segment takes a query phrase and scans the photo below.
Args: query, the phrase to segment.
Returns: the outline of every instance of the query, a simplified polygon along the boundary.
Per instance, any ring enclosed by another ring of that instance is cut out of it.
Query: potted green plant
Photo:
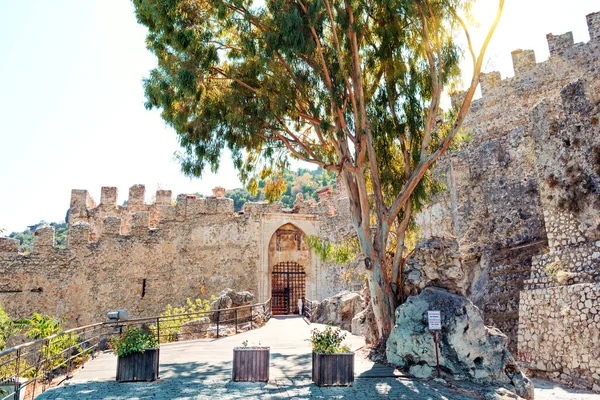
[[[347,345],[341,345],[346,334],[341,332],[339,329],[329,326],[323,330],[313,329],[310,340],[312,347],[312,380],[318,386],[352,386],[354,379],[354,354]]]
[[[235,347],[233,351],[232,380],[236,382],[269,382],[270,347],[262,346],[248,346],[248,340],[242,342],[242,346]]]
[[[151,333],[142,331],[139,327],[129,327],[119,338],[111,338],[111,349],[118,357],[116,380],[119,382],[142,381],[153,381],[157,379],[159,375],[159,346],[156,337]]]

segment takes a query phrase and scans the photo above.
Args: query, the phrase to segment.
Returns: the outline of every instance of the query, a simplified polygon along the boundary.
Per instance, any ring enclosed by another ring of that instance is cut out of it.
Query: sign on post
[[[440,311],[428,311],[428,318],[429,330],[441,330],[441,315]]]
[[[438,346],[437,337],[437,331],[441,329],[441,311],[428,311],[428,320],[429,330],[433,331],[435,349],[436,353],[437,375],[438,379],[441,377],[439,360]]]

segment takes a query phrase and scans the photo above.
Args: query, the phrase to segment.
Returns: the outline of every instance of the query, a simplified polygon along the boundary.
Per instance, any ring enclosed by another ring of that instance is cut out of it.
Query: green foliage
[[[15,323],[25,330],[25,337],[35,340],[47,337],[61,332],[61,321],[56,318],[35,313],[31,317],[17,320]]]
[[[161,319],[160,326],[160,339],[161,343],[176,341],[182,325],[205,315],[203,313],[210,310],[210,304],[216,300],[216,296],[211,296],[210,299],[199,299],[192,300],[188,298],[185,305],[178,307],[174,307],[169,304],[164,312],[159,315],[162,317],[167,317]],[[152,331],[156,334],[156,327],[151,327]]]
[[[180,0],[133,0],[138,21],[148,28],[147,47],[157,56],[158,67],[152,70],[144,82],[147,109],[159,108],[163,119],[177,131],[182,151],[178,156],[184,174],[200,177],[207,166],[214,171],[218,169],[222,148],[229,147],[242,181],[249,183],[254,179],[279,181],[291,158],[306,160],[321,166],[339,166],[339,149],[356,139],[361,141],[357,118],[368,118],[380,169],[383,192],[395,195],[406,182],[404,161],[399,138],[406,134],[404,145],[411,149],[411,168],[419,161],[420,151],[419,145],[432,93],[432,78],[424,47],[424,20],[415,1],[399,1],[395,3],[358,1],[347,7],[341,2],[268,0],[262,3],[245,0],[188,1]],[[452,40],[452,32],[456,27],[455,12],[469,8],[470,0],[442,0],[429,3],[425,19],[437,41],[433,42],[442,85],[451,85],[459,76],[458,62],[462,53]],[[350,104],[353,89],[347,81],[354,78],[355,56],[359,57],[366,115],[357,115],[357,109]],[[431,147],[439,146],[446,125],[434,131]],[[274,198],[281,192],[282,184],[271,184]],[[427,194],[427,184],[423,182],[420,192]],[[355,43],[353,33],[360,32],[360,40]],[[340,127],[340,117],[346,120],[345,128]],[[334,38],[332,26],[338,31]]]
[[[20,371],[27,370],[24,376],[31,378],[40,376],[42,370],[53,370],[65,365],[69,356],[74,352],[83,353],[71,362],[75,365],[89,355],[78,346],[79,337],[75,335],[63,334],[46,341],[37,355],[35,360],[22,360],[20,367]],[[57,318],[34,313],[31,317],[15,320],[14,325],[24,332],[25,336],[30,339],[35,340],[46,338],[62,332],[61,321]],[[10,370],[16,366],[8,366]],[[26,365],[31,365],[31,369]],[[67,350],[70,348],[74,350]]]
[[[34,233],[37,228],[42,225],[49,225],[55,227],[55,232],[56,246],[59,248],[65,248],[67,243],[68,225],[67,223],[55,223],[57,222],[47,223],[43,220],[38,223],[30,226],[25,230],[21,232],[13,232],[8,235],[8,237],[19,240],[20,243],[19,252],[31,252],[33,249],[34,237]]]
[[[312,347],[312,351],[316,353],[330,354],[343,353],[349,353],[350,351],[349,346],[341,344],[346,335],[345,333],[342,334],[340,329],[329,326],[320,331],[316,328],[311,331],[311,336],[310,340]]]
[[[127,329],[119,339],[115,337],[111,338],[111,349],[113,353],[120,357],[123,357],[135,353],[142,353],[147,349],[158,348],[158,342],[155,335],[152,333],[142,331],[140,328],[134,327],[128,327]]]
[[[248,183],[247,188],[228,190],[226,193],[226,197],[233,199],[235,212],[241,211],[243,206],[247,202],[253,202],[267,200],[271,202],[280,200],[285,208],[292,208],[297,194],[302,193],[304,197],[305,201],[313,200],[318,201],[317,191],[324,187],[335,184],[335,174],[327,172],[321,168],[310,170],[304,168],[300,168],[296,171],[285,170],[278,180],[271,180],[255,179]],[[252,194],[253,189],[255,194]]]
[[[337,264],[347,264],[355,260],[360,252],[360,243],[356,237],[350,237],[338,243],[333,243],[326,239],[322,239],[316,236],[307,236],[307,242],[311,248],[320,259],[326,262],[333,262]]]
[[[14,323],[10,317],[0,305],[0,352],[6,348],[6,345],[11,336],[19,332],[20,330]]]

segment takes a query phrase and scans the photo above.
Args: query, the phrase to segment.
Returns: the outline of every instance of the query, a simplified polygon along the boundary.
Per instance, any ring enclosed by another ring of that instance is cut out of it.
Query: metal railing
[[[307,299],[305,298],[303,302],[303,316],[307,318],[309,322],[310,320],[311,322],[311,311],[313,307],[313,300]]]
[[[30,394],[33,399],[39,391],[43,392],[52,381],[56,375],[61,374],[66,379],[70,378],[73,369],[83,365],[90,358],[94,357],[105,335],[105,328],[103,322],[69,330],[14,347],[0,352],[0,400],[20,399]]]
[[[136,326],[155,334],[159,343],[163,343],[203,338],[218,338],[257,328],[265,324],[272,317],[271,298],[263,303],[217,310],[98,323],[72,329],[44,338],[16,346],[0,352],[0,400],[34,398],[51,386],[71,378],[74,369],[81,367],[91,358],[95,358],[98,351],[107,349],[111,337],[120,336],[129,326]]]

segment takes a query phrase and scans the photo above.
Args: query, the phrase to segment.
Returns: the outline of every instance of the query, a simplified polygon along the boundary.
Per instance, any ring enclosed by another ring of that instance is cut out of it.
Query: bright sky
[[[129,185],[145,183],[148,200],[158,186],[179,193],[199,192],[209,194],[215,185],[233,188],[240,185],[230,159],[224,156],[218,175],[207,173],[203,180],[184,178],[172,156],[178,148],[175,133],[164,124],[157,111],[145,111],[141,81],[155,64],[154,56],[145,49],[145,29],[136,22],[131,2],[126,0],[0,0],[0,226],[9,232],[22,230],[40,220],[62,221],[69,206],[71,189],[87,189],[98,202],[101,186],[118,186],[120,203],[127,198]],[[538,63],[549,56],[545,36],[549,32],[557,34],[572,30],[576,42],[590,40],[584,15],[600,10],[598,0],[506,0],[505,12],[488,52],[488,61],[484,63],[486,71],[499,70],[503,77],[512,76],[511,51],[518,48],[535,49]],[[477,14],[493,16],[497,4],[495,0],[481,0]]]

